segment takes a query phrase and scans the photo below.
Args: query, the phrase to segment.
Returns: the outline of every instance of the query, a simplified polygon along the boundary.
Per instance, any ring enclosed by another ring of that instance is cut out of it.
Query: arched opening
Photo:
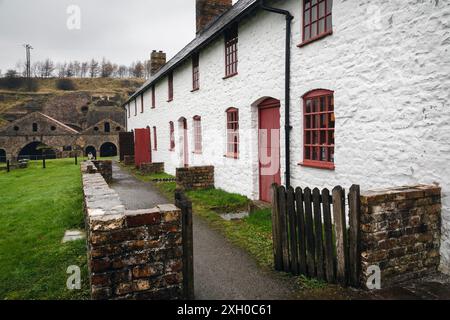
[[[117,148],[113,143],[107,142],[102,145],[100,149],[100,157],[113,157],[117,156]]]
[[[6,161],[6,151],[4,149],[0,149],[0,163],[5,163]]]
[[[56,159],[56,152],[51,147],[45,146],[47,145],[40,143],[42,142],[35,141],[25,146],[20,152],[18,158],[21,159],[39,160],[43,158],[44,155],[46,159]]]
[[[93,157],[96,157],[96,148],[92,146],[87,146],[89,147],[86,147],[85,152],[85,154],[86,158],[89,154],[92,154]]]

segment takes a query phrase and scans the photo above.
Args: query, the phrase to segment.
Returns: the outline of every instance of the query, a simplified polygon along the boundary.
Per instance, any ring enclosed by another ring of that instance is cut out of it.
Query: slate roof
[[[230,25],[240,20],[254,9],[258,7],[260,0],[239,0],[232,8],[220,16],[204,30],[192,41],[179,52],[165,65],[154,75],[124,103],[124,106],[133,100],[172,70],[189,58],[201,48],[205,46],[222,34]]]

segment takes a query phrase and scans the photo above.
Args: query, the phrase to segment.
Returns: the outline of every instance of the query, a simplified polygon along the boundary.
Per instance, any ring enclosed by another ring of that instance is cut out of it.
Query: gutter
[[[286,18],[286,36],[285,59],[285,151],[285,157],[286,161],[285,166],[286,168],[285,173],[285,177],[286,187],[290,187],[291,174],[290,165],[291,161],[290,144],[290,138],[292,127],[290,124],[290,88],[291,54],[291,23],[294,18],[289,11],[277,8],[266,6],[264,0],[260,0],[260,8],[263,10],[274,13],[284,15]]]

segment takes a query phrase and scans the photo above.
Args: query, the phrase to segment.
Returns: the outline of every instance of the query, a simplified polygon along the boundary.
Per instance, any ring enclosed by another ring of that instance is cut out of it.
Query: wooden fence
[[[177,190],[175,193],[175,205],[181,210],[182,216],[182,232],[183,254],[183,284],[184,296],[186,300],[194,300],[194,279],[193,236],[193,226],[192,207],[192,203],[186,196],[183,191]]]
[[[272,188],[273,194],[273,207],[272,211],[274,254],[275,270],[301,275],[329,282],[358,287],[360,282],[360,187],[356,185],[352,186],[348,195],[349,224],[346,220],[346,203],[345,190],[339,186],[333,189],[331,193],[327,188],[323,190],[306,188],[303,191],[300,187],[295,190],[291,187],[286,190],[286,188],[275,184]]]

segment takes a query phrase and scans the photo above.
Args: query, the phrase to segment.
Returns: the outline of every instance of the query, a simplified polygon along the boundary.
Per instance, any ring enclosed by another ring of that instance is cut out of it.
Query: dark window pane
[[[310,144],[311,142],[311,131],[306,131],[306,136],[305,138],[306,144]]]
[[[305,154],[305,159],[306,159],[310,160],[311,158],[311,154],[310,149],[311,151],[310,147],[305,147],[305,152],[304,150]]]
[[[325,97],[321,97],[320,100],[320,110],[321,112],[325,112],[326,110],[326,99]]]

